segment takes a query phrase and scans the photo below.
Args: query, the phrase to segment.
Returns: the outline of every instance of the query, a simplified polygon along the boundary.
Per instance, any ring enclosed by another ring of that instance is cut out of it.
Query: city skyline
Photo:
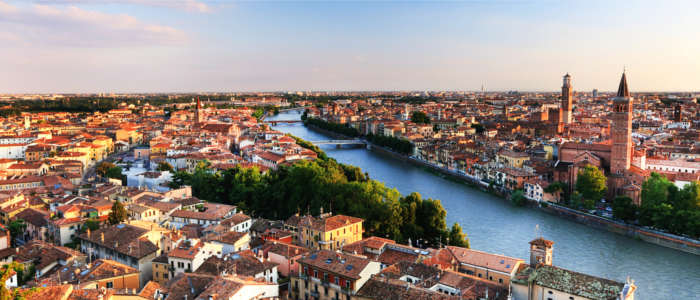
[[[690,13],[699,5],[691,2],[662,3],[505,1],[497,2],[305,2],[163,1],[133,0],[114,1],[84,0],[41,1],[0,1],[0,40],[7,46],[0,50],[0,61],[5,68],[0,74],[0,93],[81,93],[307,91],[479,91],[483,84],[488,91],[530,91],[555,92],[561,88],[560,77],[567,72],[572,74],[574,91],[615,91],[614,83],[625,66],[638,91],[700,91],[692,72],[700,68],[700,44],[692,39],[692,28],[697,28],[700,22]]]

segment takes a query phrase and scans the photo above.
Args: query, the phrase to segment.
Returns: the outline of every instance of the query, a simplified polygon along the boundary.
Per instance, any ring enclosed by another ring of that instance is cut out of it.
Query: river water
[[[624,282],[628,275],[638,287],[636,299],[646,300],[657,299],[700,299],[700,257],[655,245],[624,236],[593,228],[530,208],[515,207],[507,201],[398,159],[361,148],[350,148],[337,149],[333,146],[321,146],[326,153],[340,162],[361,167],[371,178],[383,182],[387,187],[395,188],[403,194],[418,192],[425,198],[439,199],[446,210],[448,226],[455,222],[459,223],[469,238],[473,249],[529,260],[529,241],[541,234],[544,238],[554,241],[554,265],[571,270]],[[326,136],[308,129],[300,123],[287,124],[281,123],[273,128],[309,141],[331,139]],[[272,120],[289,120],[300,118],[300,113],[291,110],[267,119]],[[539,233],[534,229],[539,226]]]

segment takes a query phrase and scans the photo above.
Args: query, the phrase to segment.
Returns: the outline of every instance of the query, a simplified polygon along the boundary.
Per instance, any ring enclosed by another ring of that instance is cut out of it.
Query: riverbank
[[[549,214],[556,215],[581,224],[594,228],[626,236],[649,243],[676,250],[696,255],[700,255],[700,241],[693,239],[679,236],[624,223],[579,211],[555,204],[546,202],[541,205],[534,201],[530,206]],[[467,184],[472,187],[477,187],[482,190],[493,194],[500,197],[505,200],[506,195],[497,191],[487,189],[488,183],[481,181],[476,178],[441,167],[425,161],[420,160],[398,153],[386,148],[367,142],[368,150],[390,156],[393,158],[435,171]],[[304,125],[308,128],[321,134],[341,139],[349,137],[310,125]]]

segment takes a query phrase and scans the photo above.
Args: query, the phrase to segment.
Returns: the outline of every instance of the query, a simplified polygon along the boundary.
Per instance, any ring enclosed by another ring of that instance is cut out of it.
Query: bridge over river
[[[628,276],[636,282],[638,289],[635,299],[640,300],[675,299],[698,299],[700,292],[700,260],[698,256],[651,244],[613,233],[596,229],[534,209],[514,206],[509,201],[495,197],[448,178],[443,178],[414,165],[377,152],[337,145],[317,143],[328,155],[339,162],[357,166],[368,172],[371,178],[381,181],[387,186],[394,188],[405,195],[411,192],[418,192],[425,198],[439,199],[447,212],[447,226],[458,221],[467,232],[472,248],[529,260],[529,243],[535,236],[535,226],[539,228],[544,237],[554,241],[554,265],[572,270],[624,282]],[[295,135],[308,141],[332,141],[333,137],[313,131],[299,123],[274,126],[278,130]],[[300,114],[293,112],[284,112],[267,120],[299,120]]]
[[[366,145],[366,143],[364,140],[356,139],[348,139],[346,140],[322,140],[310,141],[312,144],[317,145]]]
[[[300,123],[303,121],[299,120],[265,120],[266,123],[270,123],[273,127],[274,126],[281,124],[287,124]]]

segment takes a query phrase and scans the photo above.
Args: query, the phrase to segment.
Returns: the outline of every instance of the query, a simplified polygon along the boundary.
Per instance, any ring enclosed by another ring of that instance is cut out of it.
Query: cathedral
[[[554,180],[568,184],[570,192],[574,190],[578,172],[582,168],[587,165],[592,165],[604,171],[608,179],[608,189],[606,198],[611,200],[618,196],[627,196],[633,199],[635,204],[640,205],[641,185],[649,174],[645,165],[646,157],[644,151],[635,151],[632,139],[633,98],[630,94],[625,73],[623,73],[619,85],[617,95],[613,99],[610,130],[611,140],[606,143],[592,144],[569,142],[562,144],[559,148],[558,160],[555,165],[554,174]],[[564,85],[562,88],[561,123],[571,123],[571,90],[570,77],[568,73],[564,78]]]

